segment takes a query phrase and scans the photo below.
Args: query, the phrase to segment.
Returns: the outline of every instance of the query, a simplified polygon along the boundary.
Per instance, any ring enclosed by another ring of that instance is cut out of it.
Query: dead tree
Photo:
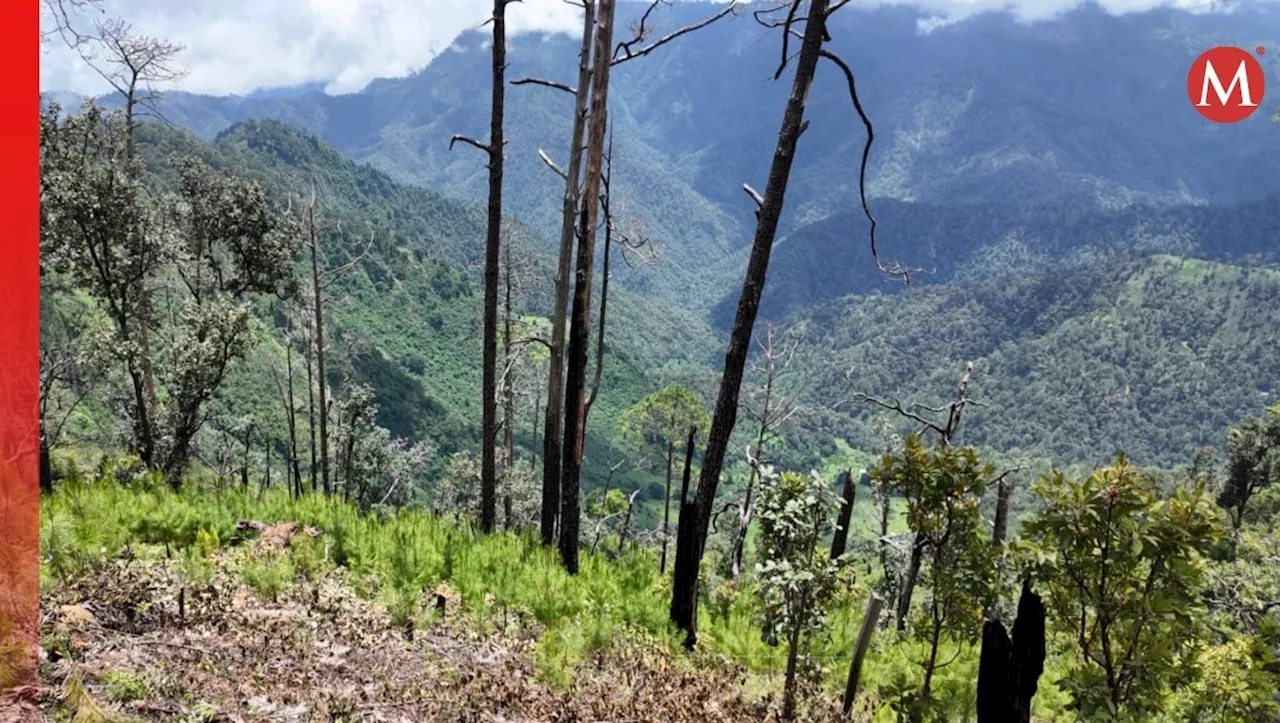
[[[93,11],[102,14],[102,0],[41,0],[41,13],[51,20],[52,27],[42,25],[40,33],[41,51],[45,52],[45,45],[57,35],[69,49],[79,50],[81,45],[92,41],[92,36],[76,29],[78,16]]]
[[[587,201],[581,204],[573,305],[571,314],[565,390],[564,430],[566,436],[562,466],[561,495],[560,552],[566,571],[576,575],[578,568],[580,509],[580,479],[585,434],[585,388],[595,241],[604,156],[610,64],[608,52],[612,39],[616,0],[601,0],[598,25],[596,31],[587,141],[585,178],[583,196]]]
[[[884,600],[879,594],[873,592],[869,598],[864,614],[863,620],[851,660],[850,668],[842,701],[842,713],[846,718],[850,715],[857,691],[864,659],[877,623]]]
[[[595,369],[591,389],[584,406],[584,422],[599,392],[602,380],[606,346],[607,313],[609,297],[609,284],[611,275],[612,252],[615,245],[620,245],[624,261],[634,267],[631,258],[654,258],[644,252],[652,247],[637,224],[630,233],[619,232],[616,227],[615,204],[611,191],[613,160],[613,135],[611,126],[608,147],[605,157],[605,172],[602,181],[604,190],[600,199],[604,233],[604,250],[601,274],[601,289],[596,340]]]
[[[185,50],[184,46],[136,32],[129,23],[119,19],[96,19],[93,34],[80,37],[80,41],[73,45],[84,61],[122,96],[126,123],[128,131],[127,150],[131,158],[135,152],[134,137],[139,117],[147,115],[163,120],[158,107],[164,92],[157,85],[176,83],[186,77],[187,71],[177,65],[177,57]]]
[[[515,465],[515,433],[518,379],[521,373],[521,365],[526,356],[522,351],[533,338],[514,340],[514,331],[517,324],[515,305],[515,299],[521,295],[532,270],[529,259],[515,253],[514,239],[508,233],[502,245],[503,263],[502,267],[503,303],[502,316],[503,338],[503,371],[497,382],[497,392],[503,403],[503,417],[500,425],[503,437],[503,483],[502,502],[507,528],[510,529],[512,517],[512,498],[511,494]]]
[[[327,352],[324,320],[325,290],[343,274],[361,263],[372,246],[373,235],[362,251],[345,264],[331,269],[327,268],[321,244],[321,236],[330,230],[341,231],[340,221],[322,222],[317,219],[318,196],[314,186],[309,197],[302,205],[302,224],[303,242],[310,252],[310,267],[313,317],[312,350],[316,366],[315,381],[318,387],[319,455],[320,476],[325,495],[332,493],[328,425],[330,402],[327,386],[326,365]]]
[[[977,685],[977,723],[1030,723],[1032,700],[1038,688],[1038,680],[1043,671],[1046,652],[1045,607],[1040,597],[1031,590],[1029,579],[1024,579],[1011,639],[1000,620],[989,620],[984,624]]]
[[[852,513],[856,503],[856,494],[858,482],[854,478],[850,469],[843,474],[842,506],[838,514],[837,524],[834,532],[830,555],[831,559],[836,559],[843,555],[847,546],[849,529],[852,518]]]
[[[758,359],[752,362],[752,371],[761,375],[763,379],[756,404],[746,403],[742,406],[757,426],[754,444],[747,451],[748,458],[753,460],[743,498],[736,502],[729,503],[715,517],[732,507],[738,512],[729,555],[731,580],[737,581],[741,576],[747,533],[754,516],[755,506],[755,486],[759,476],[759,465],[767,463],[765,447],[777,437],[778,429],[798,411],[798,395],[786,393],[782,386],[791,369],[799,343],[799,338],[787,343],[778,343],[775,327],[768,323],[763,339],[755,340],[761,351]]]
[[[294,340],[288,327],[285,332],[285,370],[283,375],[274,362],[268,361],[285,414],[289,438],[289,457],[287,469],[291,477],[291,494],[295,497],[301,496],[303,492],[298,450],[297,400],[294,386],[295,364],[292,356]]]
[[[585,132],[595,23],[595,0],[584,0],[584,26],[579,61],[578,85],[575,89],[549,82],[544,84],[572,91],[574,98],[574,116],[567,168],[564,172],[565,188],[562,204],[562,225],[555,283],[544,430],[542,504],[540,521],[542,542],[547,547],[555,543],[560,511],[561,466],[564,448],[564,350],[570,267],[573,258],[583,146]],[[555,168],[543,152],[542,158]]]
[[[686,582],[681,579],[680,559],[689,559],[699,544],[697,537],[697,517],[698,509],[696,497],[692,501],[688,499],[688,489],[690,481],[693,449],[696,433],[696,428],[691,427],[686,446],[686,459],[680,497],[680,512],[676,543],[676,566],[674,570],[674,584],[679,585]],[[691,630],[696,629],[696,597],[693,598],[691,606],[687,608],[681,607],[689,604],[688,598],[680,595],[673,595],[670,613],[672,619],[687,617]],[[695,632],[687,632],[684,643],[686,648],[692,650],[696,642]],[[692,585],[697,585],[697,570],[695,567]]]
[[[496,491],[497,363],[498,285],[501,237],[502,191],[505,146],[504,133],[506,50],[505,10],[508,5],[519,0],[493,0],[493,13],[491,125],[488,144],[462,135],[454,135],[450,141],[450,149],[459,140],[484,152],[488,158],[489,184],[484,283],[483,340],[481,518],[481,527],[484,532],[492,532],[496,524]]]
[[[653,28],[648,21],[658,5],[669,4],[669,0],[651,0],[631,39],[622,42],[607,56],[612,37],[600,41],[597,35],[597,10],[600,0],[581,0],[583,26],[576,86],[541,78],[520,78],[512,81],[512,85],[537,85],[561,91],[574,96],[573,121],[567,165],[562,169],[542,150],[537,151],[542,161],[564,181],[560,242],[555,282],[545,416],[544,420],[542,505],[540,522],[543,544],[549,546],[555,543],[560,520],[566,438],[565,355],[567,316],[569,309],[569,279],[575,244],[587,231],[577,224],[585,184],[581,176],[584,145],[588,122],[588,106],[593,78],[599,71],[648,54],[666,43],[738,11],[738,0],[704,20],[678,29],[650,43]]]
[[[308,481],[310,489],[314,493],[317,489],[318,472],[317,439],[316,431],[317,427],[316,392],[314,381],[314,360],[311,351],[314,347],[314,334],[312,330],[312,322],[314,318],[307,319],[304,312],[302,325],[303,335],[300,340],[302,349],[306,376],[308,413],[309,471]]]
[[[938,444],[946,449],[952,447],[958,436],[962,419],[966,408],[971,405],[981,406],[980,402],[969,397],[968,390],[972,377],[974,363],[970,361],[966,365],[953,400],[944,405],[931,407],[917,403],[906,405],[898,398],[888,401],[855,391],[850,401],[867,402],[884,409],[894,412],[916,425],[916,433],[921,435],[930,434],[936,435]],[[897,629],[904,630],[923,557],[924,535],[917,533],[912,542],[909,564],[900,589],[896,612]],[[1004,484],[1009,475],[1021,468],[1006,470],[990,482],[988,486]],[[931,418],[927,414],[946,416],[942,420]],[[887,511],[882,522],[882,530],[887,522]],[[852,382],[852,370],[845,377]],[[1003,540],[1003,530],[1000,535]]]
[[[628,505],[623,524],[620,531],[620,537],[618,546],[616,556],[622,556],[629,537],[631,528],[635,499],[642,490],[637,489],[628,496]]]
[[[726,354],[719,395],[715,409],[694,504],[696,519],[693,543],[677,553],[671,612],[672,621],[685,632],[690,645],[696,640],[697,580],[725,455],[737,417],[738,401],[749,344],[765,283],[769,261],[781,214],[798,142],[807,125],[803,114],[820,58],[827,58],[844,73],[853,104],[867,131],[859,182],[863,209],[871,222],[871,251],[881,270],[907,279],[905,270],[880,264],[875,245],[875,223],[866,201],[865,180],[867,159],[873,132],[858,98],[851,68],[838,56],[822,47],[829,38],[826,22],[830,14],[846,4],[843,0],[790,0],[784,20],[769,20],[765,9],[755,14],[762,23],[782,27],[782,53],[775,79],[780,77],[792,60],[790,45],[794,34],[801,37],[801,47],[795,58],[796,71],[763,196],[746,184],[744,188],[757,204],[757,226]],[[797,33],[794,25],[804,22],[804,33]],[[801,6],[806,8],[805,16],[800,17]]]

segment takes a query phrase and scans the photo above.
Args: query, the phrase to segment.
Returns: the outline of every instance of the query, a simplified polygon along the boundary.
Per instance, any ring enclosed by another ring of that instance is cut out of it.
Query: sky
[[[493,6],[488,0],[99,0],[103,13],[129,21],[137,31],[185,45],[180,63],[188,70],[181,89],[213,95],[245,94],[258,89],[324,82],[329,93],[355,93],[376,77],[402,77],[426,65],[461,33],[482,26]],[[922,28],[938,26],[981,10],[1006,7],[1025,19],[1041,19],[1075,6],[1080,0],[859,0],[859,4],[890,2],[915,4],[932,16]],[[41,65],[41,90],[97,95],[109,90],[102,79],[77,54],[55,40],[47,44]],[[513,34],[532,32],[581,32],[580,11],[565,0],[524,0],[508,7],[508,31]],[[1189,9],[1207,9],[1220,0],[1100,0],[1112,12],[1141,11],[1156,5],[1173,5]],[[86,27],[92,27],[94,15],[77,18]],[[676,0],[680,2],[714,2],[718,0]]]

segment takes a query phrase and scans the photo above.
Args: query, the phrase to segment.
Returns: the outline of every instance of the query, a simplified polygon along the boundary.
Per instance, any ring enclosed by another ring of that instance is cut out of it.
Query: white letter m
[[[1220,79],[1212,63],[1206,60],[1206,64],[1201,99],[1195,106],[1202,107],[1211,105],[1207,102],[1207,95],[1211,83],[1216,93],[1222,106],[1226,106],[1237,85],[1240,86],[1242,97],[1241,107],[1256,107],[1257,104],[1252,101],[1248,80],[1246,63],[1242,60],[1231,82],[1230,86],[1224,89]]]

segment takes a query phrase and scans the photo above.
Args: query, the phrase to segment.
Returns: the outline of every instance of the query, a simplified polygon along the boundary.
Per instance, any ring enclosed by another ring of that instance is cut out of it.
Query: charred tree
[[[703,20],[677,29],[651,42],[653,31],[649,21],[652,11],[668,0],[650,0],[648,9],[642,15],[632,38],[622,42],[609,54],[612,37],[599,41],[597,25],[597,13],[601,0],[579,0],[584,11],[577,84],[573,86],[543,78],[522,78],[511,81],[513,85],[536,85],[564,92],[574,96],[574,115],[567,167],[559,168],[544,152],[538,151],[542,161],[564,181],[559,255],[555,280],[543,445],[543,470],[541,528],[543,545],[555,544],[560,523],[564,460],[568,455],[566,436],[572,431],[565,418],[568,401],[565,396],[566,338],[571,264],[574,258],[574,243],[588,232],[575,221],[582,214],[583,198],[594,198],[584,193],[581,170],[588,120],[588,103],[594,78],[602,70],[647,55],[663,45],[738,11],[741,3],[737,0]]]
[[[554,293],[543,446],[543,476],[540,519],[542,543],[547,546],[555,544],[561,505],[561,468],[564,452],[564,358],[570,270],[573,257],[584,137],[586,128],[592,49],[594,44],[595,0],[584,0],[584,24],[579,61],[578,85],[574,93],[574,116],[562,204],[562,224]]]
[[[609,53],[612,37],[616,0],[601,0],[598,26],[596,31],[587,141],[585,178],[579,220],[579,233],[574,293],[570,327],[565,394],[564,430],[565,440],[561,480],[560,552],[566,570],[572,575],[578,572],[580,513],[580,480],[583,455],[585,419],[585,394],[595,242],[607,126],[607,108],[610,71]]]
[[[691,464],[697,428],[691,427],[686,446],[686,457],[680,499],[680,515],[678,521],[676,547],[677,564],[682,555],[687,557],[693,553],[697,544],[697,507],[696,498],[692,501],[688,500],[688,491],[691,475]],[[670,612],[671,619],[686,618],[696,625],[696,597],[691,599],[685,596],[673,595]],[[692,587],[696,589],[699,568],[680,567],[678,563],[674,570],[673,586],[677,589]],[[690,630],[686,630],[685,647],[691,650],[696,643],[696,634]]]
[[[489,185],[485,255],[483,318],[482,440],[480,518],[482,532],[492,532],[496,525],[497,474],[496,469],[497,397],[497,352],[498,292],[500,268],[502,189],[504,166],[504,132],[506,49],[505,9],[508,5],[518,0],[493,0],[491,116],[489,140],[487,144],[462,135],[454,135],[450,141],[450,148],[459,140],[484,152],[488,158]]]
[[[821,47],[827,38],[826,20],[833,8],[829,0],[809,0],[791,93],[784,112],[777,143],[763,197],[748,186],[743,187],[758,204],[756,230],[726,354],[721,383],[696,494],[691,504],[695,518],[687,545],[678,546],[675,564],[675,583],[670,611],[672,621],[685,632],[690,646],[696,641],[697,572],[700,566],[711,521],[712,511],[726,452],[736,420],[743,373],[752,332],[757,315],[798,141],[807,125],[804,119],[805,107],[820,57],[827,57],[845,72],[855,107],[870,131],[854,90],[853,77],[844,61]],[[793,0],[782,29],[782,61],[774,78],[779,78],[791,59],[789,47],[803,0]],[[864,152],[863,175],[865,179],[866,156]],[[863,192],[863,208],[867,210]]]
[[[850,470],[843,474],[843,480],[842,506],[839,513],[830,553],[833,560],[844,554],[847,544],[849,528],[856,499],[856,489],[857,485]]]
[[[1038,688],[1038,680],[1043,671],[1046,652],[1045,607],[1040,597],[1032,591],[1029,579],[1024,579],[1011,639],[1000,620],[988,620],[984,625],[977,686],[977,723],[1030,723],[1032,700]]]

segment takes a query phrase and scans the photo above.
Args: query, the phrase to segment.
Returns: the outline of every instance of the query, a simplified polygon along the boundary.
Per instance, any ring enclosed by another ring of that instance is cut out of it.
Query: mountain
[[[1196,14],[1167,8],[1116,16],[1089,5],[1028,25],[1002,13],[986,13],[924,32],[930,18],[905,7],[846,8],[831,18],[832,47],[857,71],[860,95],[877,132],[870,163],[869,191],[874,197],[939,204],[968,203],[1060,204],[1113,208],[1141,203],[1227,203],[1261,196],[1280,186],[1280,129],[1261,111],[1242,123],[1221,127],[1203,121],[1186,100],[1185,77],[1192,58],[1215,44],[1280,47],[1280,9],[1244,4],[1231,13]],[[752,205],[740,186],[764,182],[789,84],[770,80],[780,56],[779,34],[752,21],[751,8],[639,59],[616,66],[611,101],[616,134],[618,190],[631,217],[667,247],[667,265],[657,273],[619,272],[621,284],[707,309],[740,279],[741,260],[731,253],[750,241]],[[314,132],[353,158],[369,162],[394,177],[472,200],[482,199],[487,185],[481,159],[464,147],[450,153],[447,140],[454,133],[484,135],[488,99],[472,90],[490,83],[485,36],[470,32],[410,78],[376,80],[359,93],[331,97],[315,91],[292,95],[223,98],[173,93],[166,109],[167,117],[209,139],[236,121],[267,116]],[[843,75],[825,63],[809,100],[810,128],[801,144],[781,232],[856,208],[856,174],[865,134],[852,109]],[[535,155],[540,147],[557,160],[564,156],[570,121],[567,95],[527,85],[510,89],[506,200],[512,213],[549,238],[558,227],[560,184]],[[574,77],[577,45],[569,36],[519,35],[511,41],[509,79],[534,75],[568,82]],[[705,17],[708,8],[700,3],[678,3],[658,11],[659,32]],[[640,8],[628,2],[620,28],[627,27]],[[1262,58],[1271,76],[1277,79],[1275,53]]]
[[[907,203],[881,198],[872,205],[877,221],[877,244],[880,257],[920,270],[908,279],[915,286],[960,281],[1003,284],[1010,278],[1079,266],[1119,255],[1177,254],[1201,259],[1260,265],[1280,263],[1280,189],[1260,199],[1213,206],[1154,206],[1147,203],[1109,211],[1076,205],[951,204]],[[878,272],[869,249],[869,223],[861,211],[840,213],[802,227],[775,244],[761,307],[761,318],[782,319],[809,306],[855,293],[892,293],[903,288],[903,284]],[[738,303],[736,290],[721,300],[712,313],[716,324],[727,330]]]
[[[1252,268],[1167,255],[1124,259],[1112,258],[1070,269],[1013,276],[997,284],[974,280],[912,287],[898,293],[850,296],[813,307],[804,316],[806,354],[823,360],[810,381],[809,399],[820,407],[839,409],[805,432],[801,444],[814,448],[833,437],[847,440],[856,449],[877,449],[879,444],[872,421],[883,412],[870,404],[840,404],[856,391],[884,400],[935,406],[951,398],[967,360],[976,362],[969,395],[983,404],[969,409],[961,442],[1029,459],[1100,464],[1124,450],[1139,464],[1168,467],[1186,462],[1198,446],[1223,444],[1225,431],[1237,420],[1275,403],[1280,393],[1280,270]]]
[[[444,196],[428,189],[400,184],[376,169],[355,162],[311,134],[271,119],[237,123],[209,142],[155,123],[141,126],[138,146],[161,184],[169,180],[167,158],[192,155],[223,171],[259,181],[270,196],[282,204],[289,194],[307,193],[315,181],[325,217],[341,221],[342,233],[325,236],[323,250],[331,267],[351,262],[372,238],[368,254],[329,291],[333,297],[328,330],[335,352],[329,380],[336,384],[343,375],[373,385],[379,423],[401,438],[430,438],[443,453],[478,448],[481,370],[479,269],[487,214],[481,205]],[[605,367],[600,395],[592,410],[586,469],[591,480],[602,480],[618,415],[656,387],[649,375],[666,365],[710,367],[715,332],[703,319],[654,299],[611,286]],[[226,420],[250,413],[282,440],[288,436],[267,359],[283,355],[278,326],[284,309],[273,303],[262,307],[260,317],[271,333],[259,353],[237,366],[218,398],[211,418]],[[534,280],[516,300],[521,317],[537,319],[550,313],[551,243],[514,219],[504,229]],[[520,420],[533,419],[533,379],[525,378],[518,413]],[[517,438],[525,456],[534,445],[530,422],[521,421]],[[615,480],[649,482],[648,475],[621,470]]]
[[[867,184],[882,258],[920,269],[906,289],[878,275],[867,248],[868,225],[858,205],[856,172],[865,140],[843,77],[831,63],[819,68],[765,293],[761,320],[803,324],[809,331],[812,409],[788,430],[788,464],[821,464],[845,443],[874,450],[867,413],[824,412],[848,387],[842,374],[853,363],[866,371],[867,393],[946,394],[965,359],[978,360],[977,390],[1009,411],[998,418],[974,413],[968,439],[1005,452],[1083,462],[1114,442],[1153,464],[1181,462],[1190,443],[1212,442],[1271,393],[1255,359],[1277,343],[1277,329],[1239,299],[1272,300],[1270,272],[1245,267],[1280,263],[1280,128],[1263,113],[1228,127],[1207,123],[1188,105],[1184,77],[1192,58],[1213,45],[1277,46],[1280,16],[1275,6],[1242,4],[1231,13],[1193,13],[1167,8],[1115,16],[1089,5],[1031,24],[995,12],[944,25],[906,7],[845,8],[831,19],[832,49],[850,62],[875,131]],[[358,93],[333,96],[305,87],[223,98],[173,92],[164,114],[202,139],[183,140],[272,185],[281,171],[321,176],[340,210],[374,228],[378,261],[350,286],[339,322],[371,338],[383,362],[367,361],[406,426],[424,417],[447,438],[474,441],[478,377],[476,270],[483,238],[484,164],[469,148],[447,149],[454,132],[482,136],[487,123],[488,54],[483,33],[468,33],[412,77],[377,80]],[[616,68],[611,96],[619,219],[665,247],[659,268],[616,268],[604,395],[592,419],[595,464],[601,462],[616,413],[658,383],[684,382],[713,399],[726,325],[734,309],[752,229],[752,205],[741,184],[763,186],[789,84],[771,80],[782,52],[778,33],[751,21],[750,9]],[[527,314],[545,315],[562,185],[537,157],[539,148],[561,160],[569,127],[570,98],[554,90],[523,85],[509,90],[506,202],[512,231],[542,282],[529,292]],[[509,76],[569,80],[575,71],[577,43],[562,35],[518,35],[511,40]],[[1096,401],[1079,391],[1082,378],[1123,393],[1121,410],[1100,422]],[[702,3],[678,3],[658,10],[659,32],[700,19],[709,11]],[[1128,356],[1101,363],[1084,353],[1114,343],[1114,329],[1100,318],[1119,324]],[[1051,429],[1027,405],[1028,398],[1058,415]],[[1216,308],[1240,326],[1212,326]],[[628,2],[620,27],[627,27],[637,8]],[[1190,357],[1183,342],[1214,357]],[[1274,77],[1276,53],[1261,58]],[[1205,390],[1179,380],[1207,378]]]

